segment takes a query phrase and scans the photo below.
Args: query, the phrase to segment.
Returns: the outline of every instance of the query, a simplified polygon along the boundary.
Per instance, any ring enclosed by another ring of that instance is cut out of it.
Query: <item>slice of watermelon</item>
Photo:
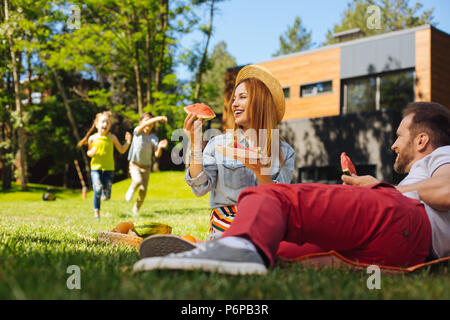
[[[358,174],[356,172],[356,170],[352,162],[345,152],[342,152],[340,157],[341,163],[341,167],[343,174],[349,175],[350,176],[354,174],[354,175]]]
[[[209,120],[215,118],[216,116],[213,110],[208,106],[204,104],[200,103],[197,103],[184,107],[184,110],[188,113],[192,113],[196,114],[198,118],[202,118],[206,120]]]

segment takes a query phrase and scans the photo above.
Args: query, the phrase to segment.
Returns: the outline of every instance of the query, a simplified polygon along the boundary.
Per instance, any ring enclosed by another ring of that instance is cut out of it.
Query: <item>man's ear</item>
[[[419,152],[423,152],[426,149],[430,142],[430,139],[428,134],[424,132],[420,133],[416,138],[416,142],[417,149]]]

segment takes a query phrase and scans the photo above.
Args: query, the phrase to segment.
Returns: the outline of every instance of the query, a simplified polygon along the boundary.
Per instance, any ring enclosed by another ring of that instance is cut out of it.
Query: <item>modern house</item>
[[[269,69],[282,84],[286,99],[286,112],[280,127],[282,136],[296,149],[296,171],[294,175],[294,182],[314,182],[335,183],[340,181],[339,159],[340,153],[344,151],[349,155],[355,164],[359,173],[371,174],[382,180],[397,183],[400,177],[393,172],[392,167],[395,156],[389,149],[395,139],[395,130],[401,118],[401,111],[410,101],[435,101],[450,108],[450,35],[426,24],[419,27],[363,38],[353,39],[349,41],[277,57],[267,61],[256,63]],[[228,69],[225,78],[226,85],[225,102],[229,100],[237,73],[243,66]],[[223,120],[225,129],[231,126],[228,111],[228,103],[225,103]]]

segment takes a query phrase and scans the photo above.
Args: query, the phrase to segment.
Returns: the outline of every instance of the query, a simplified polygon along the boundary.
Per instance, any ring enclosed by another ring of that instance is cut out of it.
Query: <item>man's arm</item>
[[[421,200],[434,209],[440,211],[450,211],[450,164],[445,164],[440,167],[433,173],[432,177],[410,185],[399,186],[395,187],[402,193],[414,191],[416,190]]]
[[[432,177],[410,185],[396,186],[397,190],[402,193],[417,191],[419,198],[432,208],[439,211],[450,211],[450,164],[445,164],[440,167],[434,172]],[[370,186],[379,182],[381,182],[371,176],[348,176],[344,175],[341,177],[345,184],[363,186]]]

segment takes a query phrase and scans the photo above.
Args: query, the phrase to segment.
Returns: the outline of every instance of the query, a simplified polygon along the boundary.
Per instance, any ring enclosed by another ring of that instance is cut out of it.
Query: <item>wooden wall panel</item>
[[[431,101],[439,103],[450,108],[450,35],[433,28],[431,30]]]
[[[424,29],[416,32],[416,67],[415,69],[416,73],[415,96],[415,101],[431,101],[431,29]]]
[[[310,118],[339,115],[340,109],[340,48],[329,49],[302,55],[260,63],[263,66],[270,70],[279,81],[283,87],[290,87],[290,98],[286,100],[286,112],[283,120],[287,120],[305,118]],[[311,97],[300,98],[300,85],[310,83],[325,81],[332,80],[332,93]]]

